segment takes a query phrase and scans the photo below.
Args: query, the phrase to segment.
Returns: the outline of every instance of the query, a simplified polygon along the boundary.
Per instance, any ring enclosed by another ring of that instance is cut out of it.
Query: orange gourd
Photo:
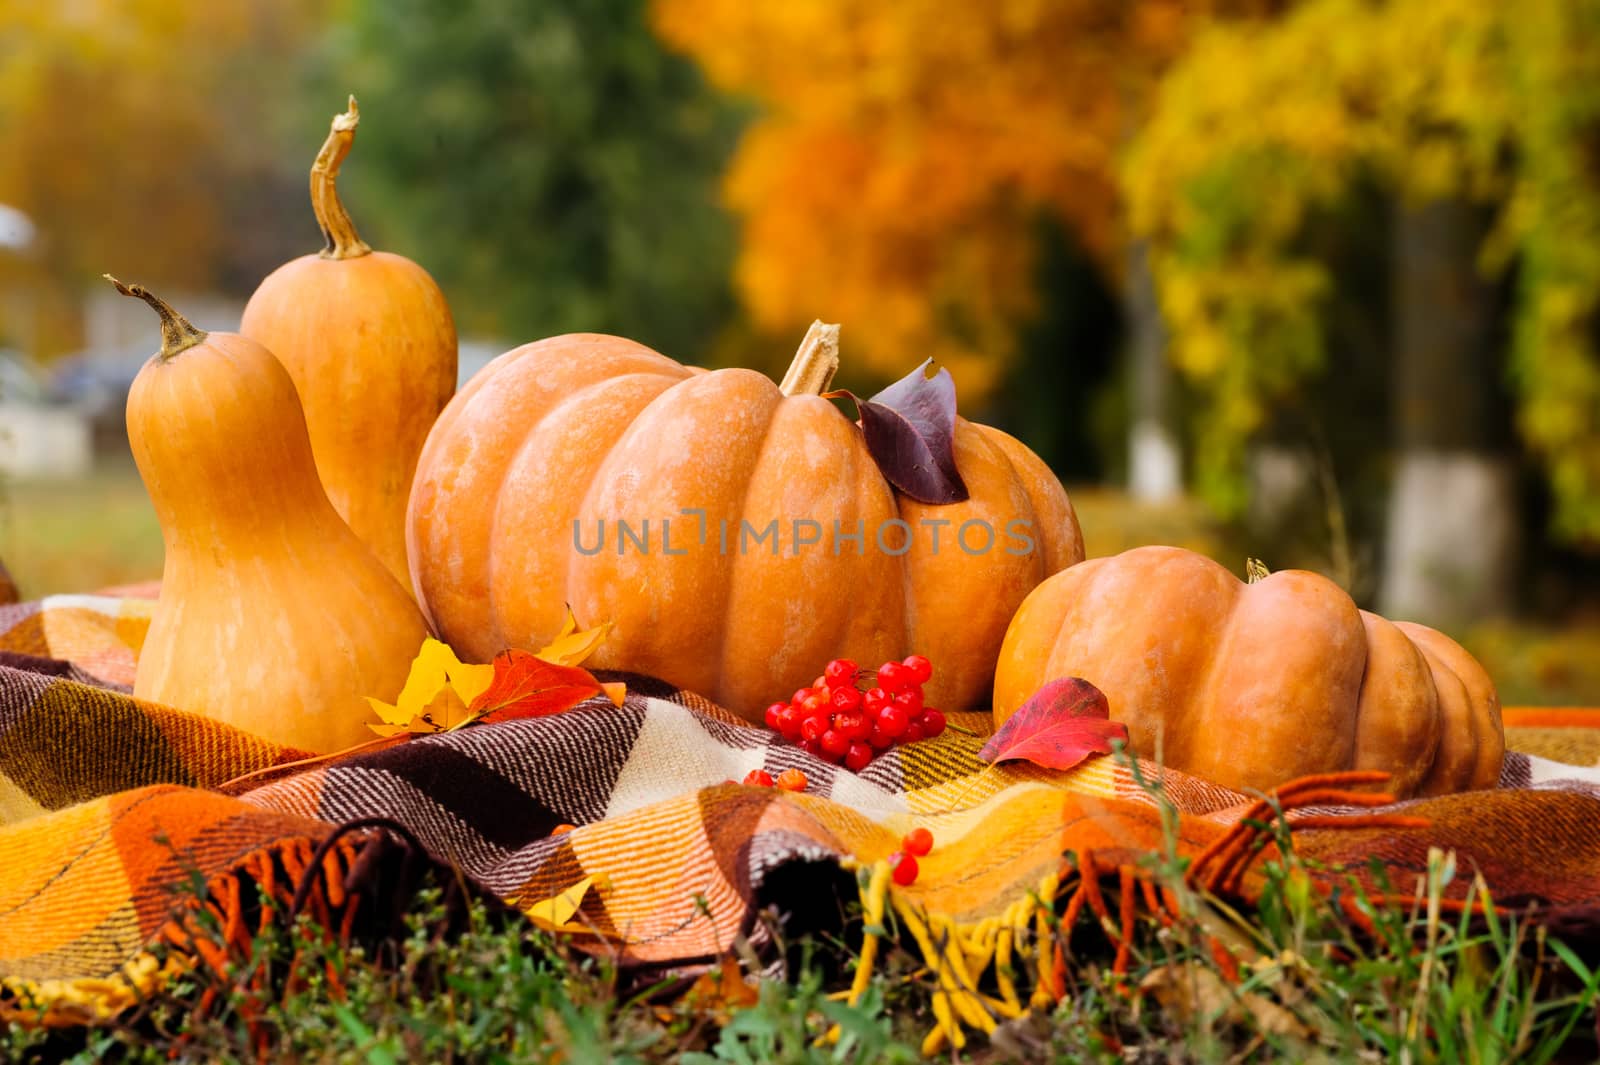
[[[696,370],[623,338],[590,334],[556,336],[506,352],[474,377],[443,412],[423,449],[411,497],[408,538],[414,587],[438,634],[469,659],[483,660],[505,646],[538,647],[557,632],[569,605],[586,625],[610,620],[616,626],[590,663],[654,675],[699,692],[758,721],[765,706],[810,682],[830,658],[848,655],[867,667],[917,651],[935,661],[928,703],[952,710],[985,703],[1000,639],[1015,606],[1041,579],[1082,558],[1081,534],[1068,496],[1038,456],[1001,431],[956,419],[955,459],[971,495],[965,502],[931,507],[893,490],[866,449],[860,427],[822,395],[837,364],[837,327],[816,327],[809,336],[782,388],[750,369]],[[994,542],[981,551],[985,524]],[[755,540],[776,521],[772,539]]]
[[[114,282],[122,293],[144,299],[162,316],[162,349],[145,364],[131,385],[126,412],[130,446],[162,527],[165,558],[160,596],[138,661],[134,695],[209,716],[281,743],[317,752],[335,751],[372,738],[364,695],[394,701],[427,631],[413,599],[337,514],[318,480],[304,418],[289,374],[266,348],[240,335],[202,332],[148,291]]]
[[[1487,672],[1453,640],[1425,626],[1389,621],[1361,609],[1333,581],[1305,571],[1281,571],[1246,584],[1211,559],[1173,547],[1146,547],[1076,565],[1043,583],[1027,597],[1007,630],[996,674],[993,709],[997,728],[1042,685],[1061,676],[1083,677],[1106,693],[1112,719],[1128,724],[1131,751],[1233,788],[1265,790],[1297,776],[1340,770],[1381,770],[1392,774],[1386,790],[1400,796],[1430,795],[1495,786],[1505,750],[1498,698]]]
[[[240,332],[270,349],[287,368],[301,399],[320,478],[336,510],[406,587],[410,587],[404,544],[404,514],[415,463],[428,430],[455,390],[457,371],[457,336],[444,295],[425,270],[405,257],[371,249],[358,235],[335,189],[337,174],[352,145],[359,116],[353,96],[347,112],[333,118],[332,129],[311,170],[311,199],[326,245],[321,252],[291,260],[263,280],[245,308]]]

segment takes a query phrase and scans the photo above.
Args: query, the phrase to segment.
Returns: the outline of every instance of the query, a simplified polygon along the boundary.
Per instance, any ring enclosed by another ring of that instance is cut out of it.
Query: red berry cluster
[[[774,703],[764,712],[767,725],[818,757],[860,772],[878,752],[898,743],[910,743],[939,735],[947,727],[944,712],[924,705],[922,686],[931,678],[932,666],[926,656],[912,655],[901,661],[884,662],[876,671],[861,670],[852,659],[834,659],[810,687],[799,689],[788,703]]]

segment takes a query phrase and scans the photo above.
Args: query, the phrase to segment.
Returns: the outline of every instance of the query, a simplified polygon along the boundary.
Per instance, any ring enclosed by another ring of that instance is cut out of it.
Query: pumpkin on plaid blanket
[[[539,647],[555,633],[570,606],[581,618],[613,621],[615,630],[593,660],[595,667],[640,671],[697,691],[757,722],[764,707],[810,682],[822,663],[840,656],[871,663],[923,652],[941,665],[926,697],[940,707],[962,710],[986,706],[997,650],[1012,612],[1037,582],[1084,557],[1079,526],[1067,494],[1045,464],[1019,441],[995,429],[954,418],[953,459],[970,497],[941,505],[920,502],[893,488],[869,452],[863,430],[825,397],[837,358],[837,338],[819,323],[799,352],[782,389],[761,373],[735,368],[708,372],[687,367],[630,340],[588,333],[552,337],[506,352],[474,377],[440,414],[419,459],[409,507],[408,538],[414,586],[437,634],[470,660],[484,661],[504,647]]]
[[[337,514],[320,483],[306,424],[292,378],[267,348],[239,334],[202,332],[147,289],[112,281],[121,293],[146,300],[161,318],[162,347],[143,367],[131,386],[127,406],[129,444],[163,530],[165,557],[160,595],[138,663],[134,692],[139,697],[208,716],[279,743],[321,752],[341,749],[368,740],[366,696],[395,699],[427,630],[411,596]]]
[[[1462,647],[1434,630],[1361,611],[1334,582],[1313,573],[1285,570],[1245,584],[1211,559],[1176,547],[1144,547],[1078,565],[1046,581],[1026,599],[1008,630],[997,671],[994,704],[995,724],[1001,724],[1045,683],[1062,676],[1083,677],[1106,694],[1112,719],[1127,723],[1133,752],[1232,788],[1266,790],[1298,776],[1347,770],[1382,770],[1392,775],[1386,789],[1397,796],[1432,795],[1492,787],[1500,777],[1504,745],[1499,699],[1487,673]]]

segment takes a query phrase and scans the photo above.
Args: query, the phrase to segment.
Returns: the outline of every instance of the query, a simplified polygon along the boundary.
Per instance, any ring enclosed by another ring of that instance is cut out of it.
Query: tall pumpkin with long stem
[[[311,203],[326,242],[322,251],[287,262],[263,281],[245,308],[240,332],[266,346],[287,368],[301,399],[320,478],[337,512],[407,588],[411,587],[404,538],[405,511],[416,461],[431,425],[454,392],[457,373],[457,339],[450,311],[440,289],[425,270],[404,256],[372,250],[360,237],[336,190],[337,174],[353,143],[360,112],[352,95],[347,112],[337,115],[310,172]]]
[[[111,280],[121,293],[145,300],[161,317],[162,347],[143,367],[130,388],[126,414],[130,446],[162,527],[165,555],[161,592],[137,667],[134,695],[213,717],[281,743],[318,752],[339,750],[371,738],[365,695],[393,701],[428,630],[411,595],[335,512],[318,479],[310,441],[292,380],[270,351],[242,335],[202,332],[148,290]]]

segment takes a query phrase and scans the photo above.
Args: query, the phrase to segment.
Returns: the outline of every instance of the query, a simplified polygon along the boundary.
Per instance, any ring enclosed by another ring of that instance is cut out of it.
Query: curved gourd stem
[[[828,389],[839,367],[839,341],[840,325],[827,324],[818,320],[813,322],[803,340],[780,386],[780,390],[785,396],[804,395],[820,395]]]
[[[347,111],[333,117],[329,135],[322,146],[310,171],[310,190],[313,209],[325,240],[325,246],[319,254],[321,258],[334,260],[355,258],[370,254],[371,248],[360,238],[350,217],[337,193],[336,182],[339,168],[351,149],[360,117],[355,97],[350,95]]]
[[[153,308],[161,318],[162,345],[156,357],[164,362],[181,352],[202,343],[208,336],[207,332],[197,328],[166,302],[141,285],[127,285],[108,274],[104,274],[105,279],[111,282],[118,292],[126,296],[142,299]]]

